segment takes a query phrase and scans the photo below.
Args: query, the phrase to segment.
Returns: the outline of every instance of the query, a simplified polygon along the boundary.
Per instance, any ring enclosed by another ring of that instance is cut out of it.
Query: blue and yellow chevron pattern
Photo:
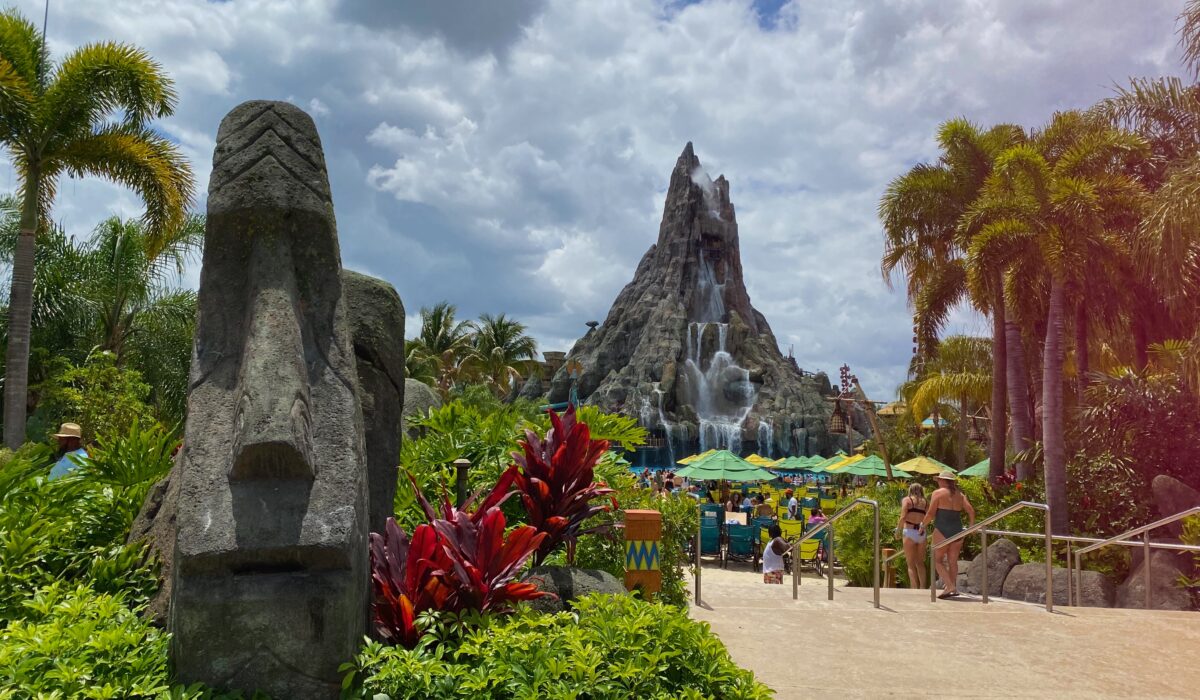
[[[659,570],[658,541],[650,540],[631,540],[627,542],[626,559],[626,570]]]

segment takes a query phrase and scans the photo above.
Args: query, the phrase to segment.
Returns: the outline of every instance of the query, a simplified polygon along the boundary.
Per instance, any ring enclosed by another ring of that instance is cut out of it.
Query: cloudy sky
[[[544,350],[567,350],[589,319],[600,320],[656,235],[669,172],[689,139],[710,174],[725,173],[738,214],[747,282],[753,303],[766,315],[785,351],[792,345],[802,368],[830,370],[847,361],[876,399],[890,397],[905,374],[912,326],[902,293],[889,291],[878,273],[882,241],[874,210],[885,183],[908,167],[936,156],[933,131],[947,117],[1038,126],[1055,110],[1088,106],[1131,77],[1180,72],[1173,24],[1184,0],[456,0],[51,0],[47,38],[56,57],[86,42],[108,39],[139,44],[160,60],[179,85],[180,109],[159,126],[183,146],[205,191],[216,129],[226,111],[246,99],[289,99],[314,115],[326,150],[345,265],[392,281],[405,301],[411,333],[420,307],[446,299],[468,317],[503,311],[527,323]],[[79,236],[112,212],[136,215],[139,202],[127,192],[95,182],[65,182],[54,215]],[[953,330],[984,334],[986,323],[963,312]],[[44,0],[16,3],[40,22]],[[13,187],[11,168],[0,166],[0,187]]]

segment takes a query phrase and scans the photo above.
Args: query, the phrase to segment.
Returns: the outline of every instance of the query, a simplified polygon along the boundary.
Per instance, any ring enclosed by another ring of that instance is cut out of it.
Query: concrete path
[[[882,610],[873,609],[871,588],[836,587],[834,602],[828,601],[825,579],[804,575],[799,600],[792,600],[790,578],[781,586],[767,586],[748,567],[726,570],[706,566],[702,573],[702,604],[691,608],[691,617],[708,622],[739,664],[750,669],[783,700],[794,698],[935,698],[1200,698],[1200,613],[1061,608],[1050,614],[1040,606],[994,599],[986,606],[970,596],[930,604],[927,591],[888,589],[881,591]]]

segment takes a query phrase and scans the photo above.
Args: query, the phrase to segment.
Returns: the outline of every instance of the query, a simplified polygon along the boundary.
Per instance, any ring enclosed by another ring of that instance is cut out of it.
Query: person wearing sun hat
[[[82,433],[80,425],[68,422],[61,425],[59,431],[53,435],[58,441],[58,454],[61,456],[50,472],[49,479],[55,479],[66,475],[79,466],[78,458],[89,456],[87,452],[81,445],[82,439]]]
[[[966,511],[969,519],[967,527],[974,526],[975,512],[966,496],[957,485],[957,475],[948,469],[942,471],[936,478],[939,488],[931,495],[927,511],[919,527],[919,533],[923,535],[931,520],[934,525],[932,540],[934,545],[963,531],[962,511]],[[935,568],[943,583],[943,592],[938,597],[943,599],[957,597],[958,560],[963,544],[963,540],[958,540],[935,552]]]

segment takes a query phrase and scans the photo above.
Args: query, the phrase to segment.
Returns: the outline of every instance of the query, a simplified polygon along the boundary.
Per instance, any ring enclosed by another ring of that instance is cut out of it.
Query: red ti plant
[[[520,442],[525,454],[512,452],[515,463],[506,471],[502,480],[515,473],[514,483],[528,515],[529,523],[546,535],[534,556],[536,566],[561,545],[567,545],[567,564],[573,564],[576,541],[580,535],[602,531],[611,526],[606,524],[584,529],[584,523],[594,515],[618,508],[612,489],[594,481],[594,467],[610,445],[607,440],[591,440],[589,426],[577,422],[573,404],[561,417],[550,410],[551,428],[541,440],[533,430],[526,430],[526,439]],[[607,495],[609,504],[593,505],[591,501]]]
[[[411,542],[392,519],[388,518],[384,534],[370,533],[370,546],[374,598],[372,607],[374,624],[378,635],[386,642],[412,647],[421,635],[415,624],[416,617],[425,610],[509,612],[513,602],[547,596],[532,583],[514,581],[521,569],[546,536],[530,526],[517,527],[506,534],[506,519],[499,507],[511,493],[513,478],[506,474],[480,506],[472,512],[455,508],[443,494],[441,517],[417,489],[418,499],[431,522],[417,526]]]

